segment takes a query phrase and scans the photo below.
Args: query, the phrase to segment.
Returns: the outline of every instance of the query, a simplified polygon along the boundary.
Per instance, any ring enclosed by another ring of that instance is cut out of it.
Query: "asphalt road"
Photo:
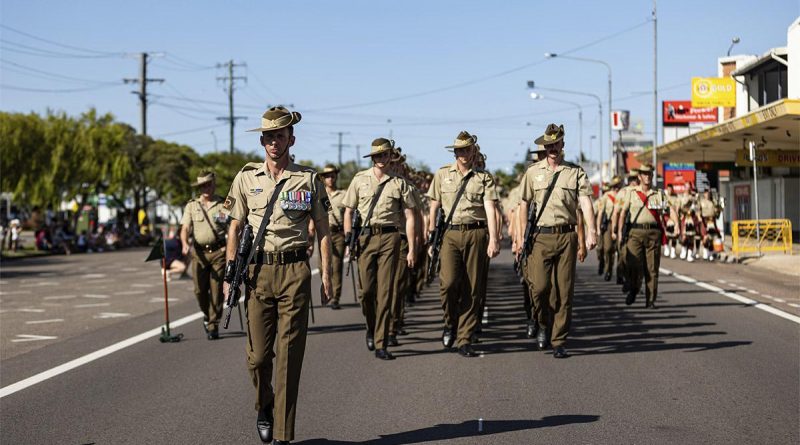
[[[679,275],[661,277],[659,310],[645,310],[643,300],[628,308],[618,287],[599,279],[593,257],[579,267],[569,358],[561,361],[535,349],[524,335],[521,295],[506,250],[492,264],[488,294],[488,320],[478,350],[483,357],[468,359],[440,349],[440,311],[434,287],[427,290],[422,300],[408,311],[408,336],[401,337],[394,362],[381,362],[365,349],[362,317],[348,285],[341,312],[317,307],[307,346],[298,411],[296,444],[379,444],[452,443],[456,444],[601,443],[798,443],[800,439],[800,324],[709,290],[687,280],[687,276],[777,307],[778,303],[761,296],[798,295],[798,283],[768,274],[745,283],[755,294],[716,281],[721,266],[711,264],[676,270],[686,264],[666,261],[661,266]],[[255,430],[254,396],[245,367],[244,338],[233,333],[218,341],[206,341],[199,320],[174,329],[186,335],[180,343],[160,344],[155,336],[14,393],[0,398],[0,441],[5,444],[168,443],[259,443]],[[133,284],[158,283],[158,267],[140,264],[141,252],[131,252],[75,257],[69,267],[57,266],[63,257],[50,258],[41,265],[3,264],[0,301],[1,321],[2,387],[159,326],[164,315],[150,299],[161,295],[156,287],[143,294],[113,294],[140,289]],[[81,298],[68,277],[83,274],[106,274],[97,278],[82,277],[81,282],[110,278],[109,288],[90,292],[108,296],[109,307],[74,308]],[[173,320],[197,312],[187,280],[171,284]],[[24,333],[58,339],[10,343]],[[35,318],[64,318],[64,323],[23,324]],[[99,310],[131,314],[115,318],[93,318]],[[19,308],[52,310],[42,303],[62,302],[50,312],[18,312]],[[47,296],[70,296],[76,299],[44,300]],[[50,276],[28,273],[35,266]],[[59,285],[34,285],[55,280]],[[138,269],[115,274],[126,267]]]

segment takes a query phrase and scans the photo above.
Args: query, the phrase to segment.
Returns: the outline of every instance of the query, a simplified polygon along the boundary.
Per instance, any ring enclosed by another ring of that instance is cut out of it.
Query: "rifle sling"
[[[205,220],[211,229],[217,243],[217,244],[224,245],[213,225],[210,220],[209,216],[208,216],[203,203],[202,202],[198,202],[198,204],[200,208],[201,209]]]
[[[243,266],[246,267],[250,264],[254,257],[257,249],[263,237],[274,209],[275,202],[276,202],[281,190],[289,178],[287,177],[280,180],[276,186],[265,209],[265,212],[249,252],[246,264]]]
[[[385,186],[389,181],[391,179],[387,179],[387,180],[379,184],[374,195],[369,208],[366,216],[362,223],[362,232],[364,227],[369,227],[368,222],[371,222],[371,217],[373,213],[375,207]],[[364,246],[368,245],[370,239],[373,232],[370,230],[365,240]],[[358,240],[356,240],[357,245],[358,244]]]
[[[551,182],[546,191],[543,199],[541,208],[540,208],[533,225],[534,230],[538,233],[537,227],[541,217],[542,216],[554,188],[558,178],[562,170],[558,170],[555,174]]]
[[[474,170],[472,170],[463,178],[454,200],[453,206],[452,206],[448,215],[445,221],[445,231],[449,227],[453,217],[458,204],[465,190],[467,184],[471,177],[474,173]]]

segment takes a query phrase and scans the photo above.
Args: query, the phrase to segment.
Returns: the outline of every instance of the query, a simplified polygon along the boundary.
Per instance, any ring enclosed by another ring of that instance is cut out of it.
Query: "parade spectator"
[[[22,229],[20,219],[15,218],[10,221],[9,228],[10,232],[9,247],[13,252],[17,252],[19,247],[20,242],[20,238]]]
[[[82,253],[86,253],[89,248],[89,244],[88,240],[87,231],[83,230],[77,239],[76,244],[77,251]]]

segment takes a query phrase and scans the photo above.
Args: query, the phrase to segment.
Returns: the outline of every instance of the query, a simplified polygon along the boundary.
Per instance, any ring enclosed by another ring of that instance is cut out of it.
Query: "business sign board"
[[[664,172],[663,174],[665,187],[669,185],[673,186],[675,193],[683,193],[690,183],[694,184],[696,180],[696,172],[694,164],[690,163],[666,163],[664,166]]]
[[[708,107],[698,108],[692,107],[692,101],[662,101],[662,119],[664,125],[687,125],[691,123],[718,123],[718,107]]]
[[[756,152],[756,158],[757,166],[762,167],[800,167],[800,151],[786,150],[780,150],[758,149]],[[736,165],[742,167],[746,166],[751,168],[752,164],[752,159],[748,149],[740,149],[736,151]]]
[[[730,77],[720,78],[714,78],[692,77],[692,94],[691,105],[698,108],[707,107],[736,107],[736,83],[734,79]]]
[[[630,112],[627,110],[617,110],[611,112],[611,118],[612,130],[623,131],[627,131],[629,127],[630,118],[629,120]]]

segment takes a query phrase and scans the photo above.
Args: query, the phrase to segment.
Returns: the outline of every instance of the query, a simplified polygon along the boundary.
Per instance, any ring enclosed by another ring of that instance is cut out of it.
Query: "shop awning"
[[[762,149],[777,150],[800,151],[800,99],[784,99],[760,108],[748,114],[737,117],[658,147],[657,155],[659,161],[675,163],[680,162],[736,162],[737,151],[747,148],[748,141],[756,141]],[[637,159],[641,162],[648,162],[653,158],[649,150],[638,155]]]

